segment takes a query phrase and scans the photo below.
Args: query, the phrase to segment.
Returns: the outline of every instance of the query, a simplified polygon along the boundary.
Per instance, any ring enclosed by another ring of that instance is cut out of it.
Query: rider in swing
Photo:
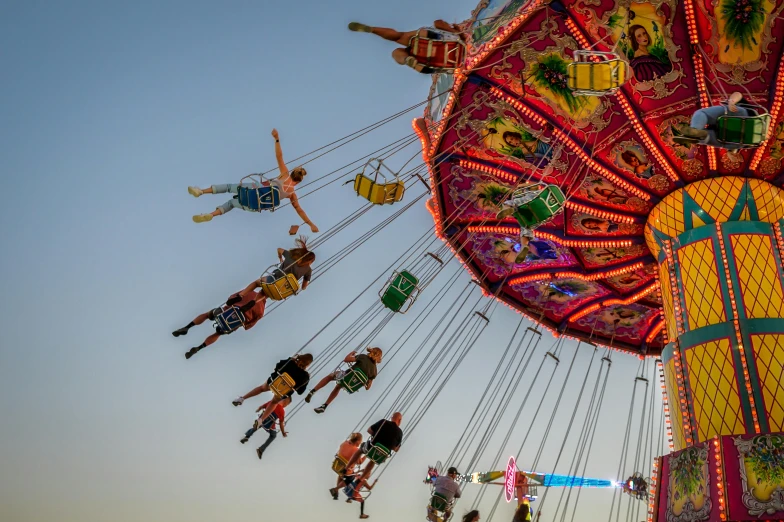
[[[343,371],[339,370],[332,373],[322,379],[308,394],[305,398],[305,402],[309,403],[316,392],[323,388],[333,381],[340,381],[356,368],[362,371],[367,378],[367,382],[364,386],[366,390],[370,389],[373,381],[376,377],[378,372],[377,365],[381,362],[383,354],[381,348],[373,347],[367,349],[367,354],[357,354],[354,350],[345,357],[344,362],[349,364],[353,363],[349,369]],[[339,394],[341,389],[341,384],[337,383],[324,404],[313,410],[317,413],[324,413],[327,408]]]
[[[260,186],[256,181],[246,185],[252,189],[260,189],[264,187],[270,187],[277,190],[280,200],[289,199],[294,209],[302,220],[310,226],[311,232],[316,233],[320,230],[310,219],[300,205],[294,188],[302,182],[307,173],[303,167],[297,167],[290,171],[285,163],[277,130],[273,128],[272,136],[275,140],[275,152],[280,174],[277,178],[262,182]],[[234,194],[233,198],[217,208],[212,213],[193,215],[193,222],[200,223],[211,221],[215,217],[225,214],[235,208],[239,208],[248,211],[255,211],[260,210],[243,205],[239,198],[241,185],[236,184],[218,184],[203,189],[193,186],[188,187],[188,193],[197,198],[205,194],[214,194],[229,193]]]
[[[740,117],[755,116],[756,112],[753,107],[743,96],[741,92],[734,92],[728,97],[726,109],[722,104],[700,109],[694,112],[689,125],[681,124],[673,126],[673,141],[680,145],[689,146],[695,144],[702,144],[732,150],[740,149],[743,145],[718,141],[716,130],[719,117],[729,114]]]
[[[532,201],[544,188],[542,184],[534,182],[530,182],[522,185],[515,190],[516,197],[507,200],[502,203],[503,209],[497,213],[496,219],[502,220],[515,213],[519,207]],[[520,264],[525,261],[530,249],[529,246],[530,241],[534,239],[534,234],[532,229],[521,225],[519,237],[521,247],[519,252],[515,259],[515,263]]]
[[[394,29],[370,26],[356,22],[351,22],[348,27],[351,31],[372,33],[382,38],[399,44],[406,47],[395,49],[392,53],[392,57],[398,64],[406,65],[423,74],[432,74],[443,71],[450,70],[462,65],[463,57],[462,49],[464,45],[464,37],[461,25],[448,23],[442,20],[436,20],[433,25],[436,31],[425,28],[413,31],[401,32]],[[433,45],[428,45],[412,47],[412,39],[418,37],[432,42]],[[445,33],[457,35],[458,39],[448,39]]]

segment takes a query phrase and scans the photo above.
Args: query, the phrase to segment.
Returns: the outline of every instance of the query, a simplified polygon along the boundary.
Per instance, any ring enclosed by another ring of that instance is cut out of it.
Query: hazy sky
[[[465,20],[475,5],[475,0],[295,2],[237,1],[104,2],[8,1],[4,2],[0,19],[0,170],[5,185],[0,212],[3,233],[0,368],[0,519],[9,522],[242,521],[268,519],[337,521],[357,517],[359,508],[330,500],[327,490],[335,481],[330,466],[335,450],[383,389],[384,381],[412,355],[418,343],[408,343],[371,392],[342,397],[321,417],[306,408],[290,422],[290,438],[278,438],[259,463],[253,449],[264,440],[260,433],[245,447],[237,442],[251,422],[258,399],[234,409],[229,401],[264,380],[277,360],[296,351],[433,223],[421,203],[250,332],[237,332],[187,362],[182,354],[211,332],[208,324],[177,340],[169,333],[246,285],[276,260],[274,248],[291,246],[286,229],[299,221],[290,207],[264,216],[237,211],[205,225],[193,224],[191,214],[211,211],[224,196],[189,197],[186,186],[239,181],[243,175],[275,166],[271,128],[278,127],[285,156],[294,158],[425,99],[430,79],[393,63],[391,43],[345,30],[351,19],[410,30],[436,19]],[[445,458],[456,443],[519,319],[513,312],[499,306],[487,330],[382,479],[366,507],[373,521],[423,520],[429,490],[421,483],[427,465]],[[637,359],[615,354],[602,417],[587,472],[592,476],[615,479]],[[307,166],[315,178],[407,134],[415,112]],[[323,231],[362,205],[349,188],[336,183],[301,202]],[[551,473],[591,352],[582,346],[538,469]],[[376,208],[317,252],[322,261],[394,211],[395,207]],[[568,364],[561,364],[520,464],[532,461]],[[527,421],[540,401],[545,382],[528,373],[498,431],[500,442],[528,386],[534,386]],[[581,497],[582,520],[606,520],[609,491],[586,491]],[[374,297],[378,286],[313,344],[316,353],[339,334]],[[416,307],[407,316],[395,318],[376,341],[387,346],[416,316]],[[566,473],[583,418],[579,414],[557,471]],[[504,455],[517,451],[528,425],[521,420]],[[549,495],[543,521],[555,511],[556,490]],[[510,520],[514,507],[504,505],[495,520]],[[490,467],[498,442],[488,452],[480,467]],[[576,345],[567,342],[561,359],[567,362]],[[545,334],[540,353],[554,342]],[[392,167],[398,167],[416,151],[411,150]],[[437,327],[433,319],[419,333]]]

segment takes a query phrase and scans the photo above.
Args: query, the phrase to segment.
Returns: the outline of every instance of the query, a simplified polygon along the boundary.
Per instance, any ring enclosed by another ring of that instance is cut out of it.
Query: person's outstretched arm
[[[291,203],[293,207],[299,216],[305,223],[309,225],[312,232],[316,234],[319,230],[317,226],[313,223],[299,204],[297,195],[293,193],[290,196]]]
[[[283,179],[289,177],[289,172],[284,160],[280,144],[278,131],[275,129],[273,129],[271,134],[275,140],[275,153],[280,173],[279,178]]]

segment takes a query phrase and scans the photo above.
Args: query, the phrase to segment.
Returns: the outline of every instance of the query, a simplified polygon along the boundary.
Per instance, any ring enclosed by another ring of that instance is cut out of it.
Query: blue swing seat
[[[237,306],[231,306],[222,311],[215,319],[215,321],[221,330],[226,333],[231,333],[241,327],[244,323],[245,319],[244,315]]]
[[[263,186],[259,188],[247,187],[239,186],[237,196],[240,203],[245,209],[259,212],[267,210],[274,211],[280,204],[280,194],[277,187],[269,186]]]

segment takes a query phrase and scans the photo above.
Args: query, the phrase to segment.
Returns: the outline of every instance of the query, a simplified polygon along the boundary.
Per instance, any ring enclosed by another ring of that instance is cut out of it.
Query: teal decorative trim
[[[703,225],[699,227],[695,227],[693,221],[693,215],[697,215],[706,225],[715,224],[715,220],[696,203],[685,189],[682,191],[683,197],[683,207],[684,221],[687,231],[702,227]]]
[[[728,222],[738,221],[740,218],[747,203],[749,207],[749,219],[757,220],[758,216],[756,206],[754,203],[753,195],[749,186],[748,179],[743,184],[738,198],[728,220]],[[752,205],[753,207],[753,213],[754,217],[752,217]]]

